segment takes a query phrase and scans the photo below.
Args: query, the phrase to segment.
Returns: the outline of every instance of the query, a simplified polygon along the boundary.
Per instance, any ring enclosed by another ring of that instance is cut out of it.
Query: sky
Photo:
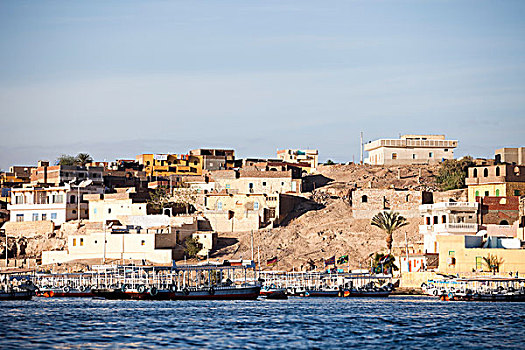
[[[131,158],[140,153],[187,153],[190,149],[210,147],[235,148],[237,157],[275,157],[277,148],[318,148],[321,161],[359,161],[359,133],[363,130],[365,141],[381,138],[396,138],[405,133],[442,134],[459,141],[456,156],[492,157],[496,148],[525,146],[525,1],[444,0],[378,1],[245,0],[241,1],[42,1],[0,1],[0,169],[7,170],[10,165],[34,165],[39,159],[54,161],[60,154],[90,153],[97,161]]]

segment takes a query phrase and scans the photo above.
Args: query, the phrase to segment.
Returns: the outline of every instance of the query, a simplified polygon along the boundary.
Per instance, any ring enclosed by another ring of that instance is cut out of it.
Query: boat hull
[[[15,292],[1,292],[0,295],[0,301],[19,300],[31,300],[33,295],[33,292],[29,291],[17,291]]]
[[[94,289],[93,294],[98,297],[102,297],[109,300],[193,300],[255,300],[259,297],[260,289],[259,285],[254,287],[238,288],[215,289],[211,292],[209,289],[199,290],[175,291],[161,290],[153,294],[149,292],[140,292],[131,290],[123,292],[117,289]]]
[[[89,298],[94,296],[94,294],[90,291],[81,291],[73,290],[66,292],[61,289],[52,289],[48,290],[40,290],[35,294],[39,297],[57,297],[64,298],[62,297],[73,298]]]

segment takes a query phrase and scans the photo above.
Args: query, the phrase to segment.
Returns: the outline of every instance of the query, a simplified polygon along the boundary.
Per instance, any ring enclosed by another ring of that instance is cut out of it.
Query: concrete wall
[[[6,234],[11,237],[30,237],[46,235],[54,231],[54,223],[50,221],[37,221],[33,222],[29,221],[30,222],[7,222],[1,227],[6,230]]]
[[[209,221],[213,230],[217,232],[242,232],[254,230],[258,230],[261,226],[261,218],[259,212],[253,211],[236,212],[236,214],[230,219],[228,211],[208,211],[204,214]]]
[[[403,216],[407,218],[412,218],[419,217],[419,205],[432,201],[432,194],[427,192],[417,191],[404,191],[392,189],[357,189],[351,192],[351,200],[353,217],[359,219],[367,219],[371,218],[379,212],[387,210],[399,212]]]
[[[504,274],[517,271],[521,274],[525,273],[525,249],[477,248],[465,248],[465,236],[437,236],[439,248],[439,271],[445,273],[462,273],[471,272],[474,270],[479,270],[479,266],[476,266],[476,257],[481,263],[481,267],[482,271],[488,271],[487,267],[484,263],[482,258],[491,254],[503,259],[503,263],[500,267],[500,273]],[[452,258],[455,260],[455,264],[451,264]]]

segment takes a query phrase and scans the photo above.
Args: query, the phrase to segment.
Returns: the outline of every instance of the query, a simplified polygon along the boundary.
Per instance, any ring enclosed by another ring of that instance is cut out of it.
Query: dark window
[[[362,203],[367,203],[368,201],[368,199],[366,195],[363,195],[361,199]]]
[[[500,168],[498,167],[496,167],[496,176],[500,176]]]
[[[483,172],[483,176],[486,177],[488,177],[488,170],[486,167]]]
[[[433,224],[438,224],[438,216],[434,216],[433,219]]]
[[[477,177],[478,176],[477,169],[474,169],[473,172],[473,177]]]

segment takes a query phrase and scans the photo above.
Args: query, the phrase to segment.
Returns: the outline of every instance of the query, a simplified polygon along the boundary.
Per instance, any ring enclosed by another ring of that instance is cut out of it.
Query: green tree
[[[185,241],[185,248],[184,250],[187,256],[191,258],[191,257],[195,257],[199,251],[203,248],[203,246],[197,239],[192,237],[188,237]]]
[[[70,155],[62,154],[61,156],[57,158],[56,163],[56,165],[76,165],[76,159],[75,157]]]
[[[496,273],[497,272],[499,273],[500,266],[504,263],[504,259],[503,258],[499,258],[495,255],[488,254],[488,256],[487,257],[483,257],[483,259],[490,272]]]
[[[158,211],[164,209],[162,208],[167,207],[170,203],[170,197],[168,188],[164,186],[160,186],[150,195],[150,199],[147,202],[153,209]]]
[[[383,230],[387,234],[386,241],[388,251],[391,253],[393,238],[393,232],[398,229],[404,226],[409,225],[405,218],[398,213],[389,211],[389,212],[385,211],[377,214],[372,218],[371,223],[372,226],[375,226]]]
[[[448,190],[464,188],[465,186],[465,179],[468,174],[468,168],[475,165],[472,157],[468,156],[458,160],[454,159],[446,160],[442,162],[437,174],[436,180],[439,185],[441,190]]]
[[[394,271],[398,271],[399,269],[395,264],[395,257],[391,254],[375,253],[374,257],[372,261],[372,272],[375,273],[381,273]]]
[[[88,163],[92,162],[93,160],[93,159],[89,154],[85,153],[80,153],[75,157],[76,165],[84,166]]]
[[[334,165],[335,163],[330,159],[328,159],[325,164],[326,165]]]

